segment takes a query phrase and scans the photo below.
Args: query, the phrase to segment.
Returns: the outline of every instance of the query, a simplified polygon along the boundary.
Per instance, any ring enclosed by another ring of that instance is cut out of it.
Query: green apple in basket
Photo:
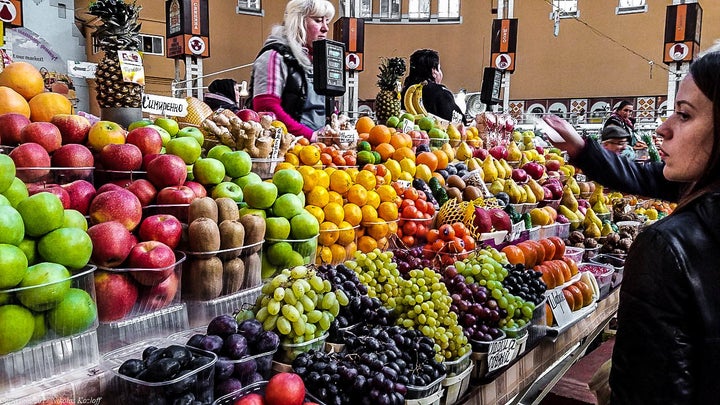
[[[0,307],[0,356],[19,350],[25,347],[32,337],[34,329],[35,321],[32,312],[26,308],[19,305],[4,305]]]
[[[25,276],[17,287],[26,287],[16,293],[17,297],[24,306],[35,311],[44,311],[51,308],[64,299],[71,286],[70,273],[66,267],[60,264],[47,262],[42,262],[29,267],[28,268]]]

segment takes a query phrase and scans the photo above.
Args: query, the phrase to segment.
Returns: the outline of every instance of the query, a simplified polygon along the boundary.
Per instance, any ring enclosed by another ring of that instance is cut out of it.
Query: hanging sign
[[[0,22],[5,23],[10,27],[18,27],[23,26],[22,0],[0,0]]]
[[[127,51],[121,50],[117,52],[124,83],[125,82],[135,83],[144,86],[145,84],[144,68],[142,62],[142,58],[138,51]]]
[[[702,16],[702,9],[699,3],[684,3],[686,4],[671,5],[667,7],[666,16],[663,62],[667,64],[678,62],[689,62],[695,59],[699,53]]]
[[[166,0],[166,53],[168,58],[178,58],[186,56],[205,57],[209,57],[209,23],[208,0]]]
[[[144,93],[142,97],[142,111],[152,115],[185,117],[187,114],[188,102],[184,99],[183,99],[149,94]]]
[[[515,71],[515,65],[517,41],[518,19],[494,19],[492,27],[491,58],[490,57],[491,67],[511,73]]]
[[[559,327],[563,327],[572,321],[572,312],[561,288],[556,288],[545,293],[547,300],[547,302],[550,306],[555,320]]]

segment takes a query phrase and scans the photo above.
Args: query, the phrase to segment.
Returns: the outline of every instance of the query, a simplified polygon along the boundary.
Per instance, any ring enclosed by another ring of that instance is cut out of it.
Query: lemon
[[[410,176],[414,176],[416,172],[416,165],[414,161],[412,159],[408,158],[403,158],[400,162],[400,166],[402,170],[402,172],[408,173]]]

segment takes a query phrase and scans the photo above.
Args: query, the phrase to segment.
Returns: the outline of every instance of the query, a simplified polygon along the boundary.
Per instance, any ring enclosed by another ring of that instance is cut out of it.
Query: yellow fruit
[[[325,221],[320,224],[318,241],[320,245],[325,246],[330,246],[334,244],[338,239],[340,235],[338,230],[338,226],[333,222]]]
[[[338,170],[336,167],[327,167],[322,170],[326,173],[327,173],[328,177],[335,171]]]
[[[343,206],[344,212],[344,218],[350,225],[355,226],[359,225],[361,222],[363,217],[363,213],[361,209],[358,205],[352,203],[348,203]]]
[[[353,182],[355,182],[355,180],[359,171],[357,167],[350,167],[344,169],[350,176]]]
[[[302,174],[303,180],[303,191],[307,193],[313,189],[317,184],[317,176],[315,175],[316,169],[309,166],[301,166],[296,169]]]
[[[378,193],[373,190],[369,191],[368,192],[368,199],[367,204],[371,206],[376,210],[379,206],[381,202],[380,195],[379,197]]]
[[[317,206],[323,208],[329,203],[329,195],[327,189],[317,186],[315,186],[306,196],[306,200],[307,204]]]
[[[293,169],[293,171],[296,167],[291,163],[287,161],[283,162],[278,163],[275,169],[275,172],[277,172],[284,169]]]
[[[392,180],[397,180],[402,172],[402,169],[399,162],[395,160],[391,159],[385,162],[385,166],[391,175]]]
[[[377,183],[377,178],[376,180],[375,174],[368,170],[359,171],[355,180],[356,183],[362,185],[367,190],[374,190]]]
[[[414,179],[413,177],[410,173],[406,172],[402,172],[398,178],[397,180],[400,180],[410,182]]]
[[[0,114],[11,113],[18,113],[23,115],[28,118],[30,117],[30,108],[26,99],[21,95],[9,87],[4,86],[0,86]]]
[[[47,92],[45,93],[40,93],[31,98],[28,103],[31,112],[30,115],[30,120],[34,122],[49,122],[55,114],[73,114],[73,107],[69,99],[62,94]]]
[[[419,164],[416,169],[415,176],[415,178],[421,179],[425,181],[426,182],[428,182],[432,176],[432,172],[428,166],[424,164]]]
[[[357,243],[357,247],[360,251],[364,253],[368,253],[374,250],[378,246],[376,240],[368,235],[364,235],[359,238]]]
[[[14,62],[5,67],[0,73],[0,86],[5,86],[11,88],[27,100],[31,99],[35,96],[45,91],[44,84],[44,78],[38,69],[30,63],[24,62]]]
[[[398,230],[398,220],[394,220],[396,221],[390,221],[386,224],[388,224],[388,235],[396,234]]]
[[[398,217],[398,206],[393,202],[382,202],[378,208],[378,216],[382,219],[386,221],[395,221]]]
[[[314,216],[315,216],[318,221],[318,223],[322,223],[325,219],[325,215],[322,207],[314,205],[307,205],[306,204],[305,209],[309,212]]]
[[[367,194],[368,192],[365,187],[359,184],[355,184],[351,186],[347,194],[347,198],[348,202],[356,204],[359,206],[365,205],[367,201]]]
[[[333,223],[338,226],[344,219],[344,211],[343,206],[337,203],[332,202],[324,206],[323,210],[325,214],[325,220]]]
[[[415,176],[416,170],[416,166],[415,161],[410,159],[411,158],[405,158],[400,161],[400,165],[403,172],[409,173],[410,176]]]
[[[378,214],[376,208],[370,205],[366,205],[362,207],[361,206],[362,218],[362,223],[370,223],[377,222],[378,220]]]
[[[332,261],[332,252],[329,246],[319,246],[317,252],[316,263],[321,264],[330,264]]]
[[[322,170],[317,170],[315,173],[317,177],[317,185],[319,186],[327,189],[329,187],[330,179],[329,175],[326,171]]]
[[[381,202],[393,202],[398,197],[396,190],[390,184],[385,184],[378,187],[376,191],[380,198]]]
[[[367,235],[373,238],[378,241],[378,245],[380,239],[387,237],[389,233],[389,229],[387,223],[383,222],[376,222],[365,226]]]
[[[286,125],[281,121],[275,120],[273,120],[270,125],[277,128],[281,128],[282,129],[284,134],[287,134],[288,132]]]
[[[307,145],[302,147],[298,156],[301,162],[306,165],[312,166],[316,164],[320,161],[320,151],[318,147],[313,145]]]
[[[338,193],[334,191],[329,191],[328,196],[329,194],[329,202],[332,203],[336,203],[342,205],[344,204],[344,201],[343,196]]]
[[[330,176],[330,189],[337,192],[342,195],[348,192],[353,183],[352,179],[348,173],[342,170],[335,170]]]
[[[330,248],[330,249],[332,253],[332,262],[333,264],[340,263],[346,260],[348,257],[345,247],[339,244],[333,244]]]
[[[347,246],[350,243],[355,241],[355,231],[354,227],[350,223],[346,221],[342,221],[338,227],[339,231],[339,236],[337,240],[337,243],[343,246]]]
[[[349,259],[351,259],[354,255],[357,249],[357,244],[354,242],[352,242],[345,246],[346,253],[346,257]]]
[[[551,223],[551,218],[548,211],[544,210],[541,208],[534,208],[530,210],[530,214],[531,220],[533,225],[539,225],[543,226]]]
[[[285,162],[282,163],[288,163],[293,167],[298,167],[300,163],[297,155],[290,153],[286,153],[285,158]]]

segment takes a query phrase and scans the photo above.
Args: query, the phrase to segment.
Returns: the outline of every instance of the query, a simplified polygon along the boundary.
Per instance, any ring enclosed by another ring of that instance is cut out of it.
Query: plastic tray
[[[556,229],[556,236],[560,237],[560,238],[564,239],[568,237],[570,232],[570,223],[556,223],[557,228]]]
[[[177,303],[156,311],[115,322],[101,323],[98,327],[98,339],[100,350],[106,352],[130,344],[137,342],[143,339],[164,337],[170,334],[189,328],[187,309],[185,303]]]
[[[417,226],[420,225],[424,225],[428,230],[433,228],[433,224],[435,223],[437,212],[430,218],[424,219],[402,218],[402,217],[398,219],[398,233],[399,235],[403,227],[407,223],[413,223]],[[415,242],[413,246],[407,246],[410,247],[417,246],[425,244],[427,240],[425,236],[418,236],[417,233],[414,237]]]
[[[615,272],[619,274],[623,273],[624,269],[625,259],[626,258],[611,254],[598,254],[598,255],[590,259],[590,263],[600,264],[604,264],[612,266]]]
[[[566,246],[564,256],[565,257],[573,259],[576,263],[578,263],[582,262],[584,251],[584,250],[585,249],[571,246]]]
[[[600,247],[599,245],[593,248],[584,248],[583,260],[582,261],[588,262],[599,253]]]
[[[438,392],[441,388],[444,379],[445,381],[446,375],[442,375],[442,376],[429,384],[424,386],[417,386],[407,385],[407,392],[405,396],[406,399],[419,399],[428,397]]]
[[[35,183],[66,184],[78,180],[85,180],[94,184],[94,177],[95,167],[16,167],[16,176],[27,184]]]
[[[206,325],[214,318],[219,315],[232,313],[246,305],[254,304],[256,299],[260,295],[262,286],[258,286],[252,288],[246,289],[211,300],[205,301],[186,301],[188,317],[190,327],[194,327]]]
[[[548,238],[553,236],[557,236],[557,226],[554,222],[553,224],[545,225],[540,227],[539,234],[539,238],[541,239]]]
[[[275,356],[275,360],[281,363],[290,364],[299,354],[307,352],[311,350],[323,350],[327,338],[329,334],[327,332],[320,336],[306,342],[293,344],[294,343],[285,343],[281,341],[280,346]]]
[[[217,356],[213,353],[186,346],[194,355],[208,357],[211,361],[192,372],[169,381],[159,382],[149,382],[143,381],[123,375],[118,372],[119,367],[128,359],[142,359],[142,352],[149,346],[154,346],[160,348],[164,348],[176,343],[166,339],[151,339],[120,348],[104,355],[102,359],[102,365],[112,373],[112,377],[109,383],[108,397],[113,399],[115,403],[135,404],[146,403],[173,403],[173,399],[167,398],[177,398],[185,392],[190,392],[203,403],[209,403],[214,400],[213,391],[214,372]]]
[[[260,381],[247,386],[239,390],[226,395],[214,400],[213,405],[231,405],[238,399],[251,393],[260,393],[262,396],[268,383],[267,381]],[[321,402],[306,390],[305,402],[313,402],[322,405],[322,402]]]
[[[318,235],[307,239],[289,239],[285,240],[279,239],[266,239],[263,248],[263,253],[267,254],[268,249],[275,243],[286,242],[290,244],[292,248],[292,250],[298,252],[303,257],[303,261],[306,265],[315,263],[317,254],[318,240]],[[273,277],[278,270],[282,270],[281,265],[274,265],[267,260],[266,259],[262,269],[261,279],[267,279]]]

